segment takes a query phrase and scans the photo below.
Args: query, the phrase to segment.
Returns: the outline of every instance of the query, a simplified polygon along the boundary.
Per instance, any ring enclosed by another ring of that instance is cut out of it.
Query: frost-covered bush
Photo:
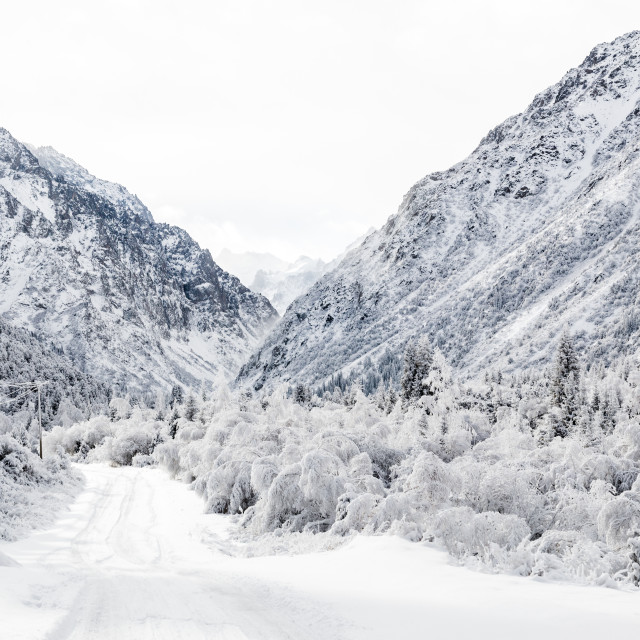
[[[99,456],[94,455],[92,459],[106,459],[120,465],[130,466],[133,460],[141,455],[148,456],[152,453],[156,445],[161,441],[162,437],[160,430],[160,425],[154,422],[144,422],[140,424],[134,424],[120,425],[112,437],[106,438],[103,444],[103,450]]]
[[[627,492],[627,494],[619,496],[605,504],[598,515],[597,524],[599,534],[612,549],[624,549],[631,538],[640,537],[640,493]]]
[[[103,444],[104,440],[112,435],[114,427],[107,416],[99,416],[86,421],[79,422],[69,427],[55,426],[46,438],[45,443],[47,452],[54,451],[60,446],[65,452],[77,459],[83,459],[89,451]]]
[[[236,460],[222,461],[211,471],[197,478],[195,482],[195,490],[205,498],[206,504],[206,512],[211,513],[242,513],[256,501],[251,485],[251,465],[248,461]]]
[[[239,515],[240,531],[251,537],[275,533],[325,532],[330,535],[397,533],[413,540],[436,540],[462,561],[473,562],[516,573],[578,579],[584,581],[631,580],[635,570],[631,555],[636,533],[634,485],[638,477],[634,421],[628,418],[607,434],[586,437],[584,430],[562,439],[542,432],[548,403],[534,398],[526,403],[524,392],[539,383],[535,380],[520,388],[503,385],[490,410],[483,408],[485,388],[466,392],[465,407],[457,406],[459,391],[415,405],[391,408],[355,391],[346,402],[320,401],[299,404],[279,391],[270,397],[238,398],[229,393],[202,405],[203,421],[180,425],[174,439],[165,439],[154,449],[153,459],[175,476],[191,483],[204,498],[206,511]]]
[[[412,503],[426,510],[435,510],[455,497],[460,488],[460,482],[452,467],[443,461],[430,451],[422,451],[416,456],[410,455],[397,466],[397,479],[393,486],[395,490],[411,497]]]
[[[514,554],[504,564],[508,565],[510,561],[516,570],[523,575],[530,575],[562,580],[570,578],[586,584],[614,585],[614,577],[618,579],[628,566],[628,559],[624,555],[613,552],[602,542],[590,540],[576,531],[560,531],[552,529],[547,531],[538,539],[519,549],[519,553]]]
[[[478,556],[488,556],[496,546],[510,552],[531,535],[531,530],[523,519],[515,515],[505,515],[492,511],[486,511],[478,513],[467,507],[453,507],[442,511],[437,514],[433,523],[433,533],[446,547],[452,554],[461,557],[469,555]]]
[[[260,510],[254,509],[244,521],[250,523],[256,532],[265,532],[280,528],[284,528],[293,531],[301,531],[309,519],[306,515],[306,502],[300,486],[301,466],[298,462],[287,466],[279,472],[270,485],[265,497],[261,501]]]
[[[36,443],[23,429],[15,433],[0,435],[0,539],[13,540],[27,532],[30,528],[47,524],[52,521],[56,513],[74,494],[80,485],[80,480],[70,469],[66,457],[54,452],[43,460],[34,451]]]
[[[132,465],[135,458],[136,464],[144,466],[156,462],[150,459],[145,460],[142,456],[150,456],[157,445],[166,439],[166,423],[155,420],[147,413],[137,410],[128,418],[113,422],[107,416],[98,416],[66,428],[57,425],[46,437],[45,442],[47,452],[53,452],[59,446],[76,461],[101,462],[109,462],[119,465]]]
[[[180,450],[178,445],[179,444],[172,440],[158,444],[154,450],[154,458],[157,463],[168,471],[171,477],[175,478],[181,470],[180,459]]]

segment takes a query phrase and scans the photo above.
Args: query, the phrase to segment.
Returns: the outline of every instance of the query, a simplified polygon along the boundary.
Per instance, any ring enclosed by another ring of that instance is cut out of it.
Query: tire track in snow
[[[32,538],[37,544],[25,545],[25,555],[16,559],[56,574],[55,588],[33,585],[33,592],[42,591],[32,604],[58,613],[56,620],[45,635],[32,637],[47,640],[200,640],[313,640],[340,639],[339,624],[317,606],[301,599],[283,588],[233,573],[229,560],[221,567],[222,552],[213,550],[201,543],[201,505],[199,500],[184,487],[156,471],[91,465],[82,468],[87,480],[86,487],[54,534],[43,532],[42,544],[38,544],[38,533]]]

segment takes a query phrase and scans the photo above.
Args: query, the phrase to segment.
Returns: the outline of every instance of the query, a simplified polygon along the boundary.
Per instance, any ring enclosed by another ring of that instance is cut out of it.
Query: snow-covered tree
[[[307,405],[311,400],[311,390],[305,385],[299,382],[294,389],[293,394],[293,398],[295,402],[301,405]]]
[[[197,402],[195,397],[191,392],[187,397],[184,405],[183,412],[183,416],[187,421],[193,422],[197,416],[198,410]]]
[[[172,408],[178,405],[181,405],[184,401],[184,392],[181,386],[176,383],[172,388],[171,392],[170,403],[170,407]]]
[[[580,368],[571,337],[566,330],[561,336],[553,368],[550,391],[552,405],[560,409],[560,419],[556,422],[555,435],[565,437],[575,430],[578,422],[580,399]]]
[[[406,347],[404,357],[404,368],[401,380],[401,395],[404,400],[410,402],[415,402],[423,396],[434,393],[426,381],[433,361],[433,353],[429,342],[427,338],[423,336],[417,340],[413,340],[409,341]]]
[[[174,440],[178,430],[180,416],[178,412],[177,408],[174,408],[169,418],[168,422],[168,426],[169,436]]]

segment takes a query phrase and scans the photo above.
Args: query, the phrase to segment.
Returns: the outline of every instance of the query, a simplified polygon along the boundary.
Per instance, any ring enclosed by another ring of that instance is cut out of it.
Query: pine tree
[[[306,405],[310,402],[311,398],[311,393],[310,389],[303,384],[299,382],[296,386],[293,393],[293,398],[296,403],[302,405]]]
[[[174,440],[178,430],[178,423],[180,417],[178,411],[174,408],[169,420],[168,425],[169,423],[169,436]]]
[[[417,341],[410,341],[407,345],[404,356],[404,368],[401,383],[401,395],[404,400],[411,402],[415,402],[425,395],[432,395],[432,391],[426,382],[433,360],[433,353],[430,345],[426,337],[422,337]]]
[[[390,388],[386,396],[386,405],[385,412],[387,415],[391,413],[397,402],[398,398],[396,391],[392,388]]]
[[[555,436],[565,437],[575,430],[577,425],[580,406],[579,384],[580,380],[580,369],[576,353],[570,335],[565,331],[561,336],[552,374],[551,387],[551,404],[560,409],[560,419],[556,423]]]
[[[197,404],[194,396],[191,392],[188,396],[184,406],[183,415],[185,419],[191,422],[195,420],[198,410]]]
[[[170,402],[170,407],[173,408],[178,405],[181,405],[184,401],[184,392],[181,386],[176,384],[172,388]]]
[[[590,409],[591,407],[591,412],[595,414],[596,413],[600,410],[600,403],[601,403],[599,391],[598,392],[597,386],[594,390],[593,394]]]
[[[601,423],[602,431],[607,435],[611,434],[614,430],[616,422],[615,416],[617,407],[616,404],[617,400],[615,393],[609,391],[604,397],[602,401],[602,421]]]

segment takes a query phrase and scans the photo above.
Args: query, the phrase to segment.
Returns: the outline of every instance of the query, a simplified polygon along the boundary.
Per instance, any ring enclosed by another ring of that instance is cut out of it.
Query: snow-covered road
[[[55,527],[13,544],[0,544],[0,565],[3,552],[21,566],[0,566],[0,637],[4,640],[181,639],[284,639],[307,640],[415,638],[597,638],[624,634],[634,638],[640,625],[640,599],[637,593],[538,582],[525,579],[481,574],[450,565],[445,554],[391,537],[360,538],[333,552],[242,559],[227,554],[223,517],[203,516],[201,501],[183,485],[156,470],[90,465],[82,468],[88,480],[84,491]]]
[[[0,606],[3,628],[0,637],[21,638],[142,640],[148,638],[174,640],[178,639],[311,638],[327,637],[314,630],[306,611],[302,620],[296,620],[296,612],[289,611],[281,594],[272,594],[268,586],[228,572],[229,562],[222,552],[215,552],[200,542],[206,520],[202,515],[202,502],[182,484],[172,481],[160,471],[92,465],[81,468],[87,479],[86,488],[67,514],[52,529],[15,544],[2,546],[3,550],[23,568],[4,568],[0,593],[9,607]],[[11,636],[3,636],[8,621]],[[316,619],[329,626],[332,621]]]

